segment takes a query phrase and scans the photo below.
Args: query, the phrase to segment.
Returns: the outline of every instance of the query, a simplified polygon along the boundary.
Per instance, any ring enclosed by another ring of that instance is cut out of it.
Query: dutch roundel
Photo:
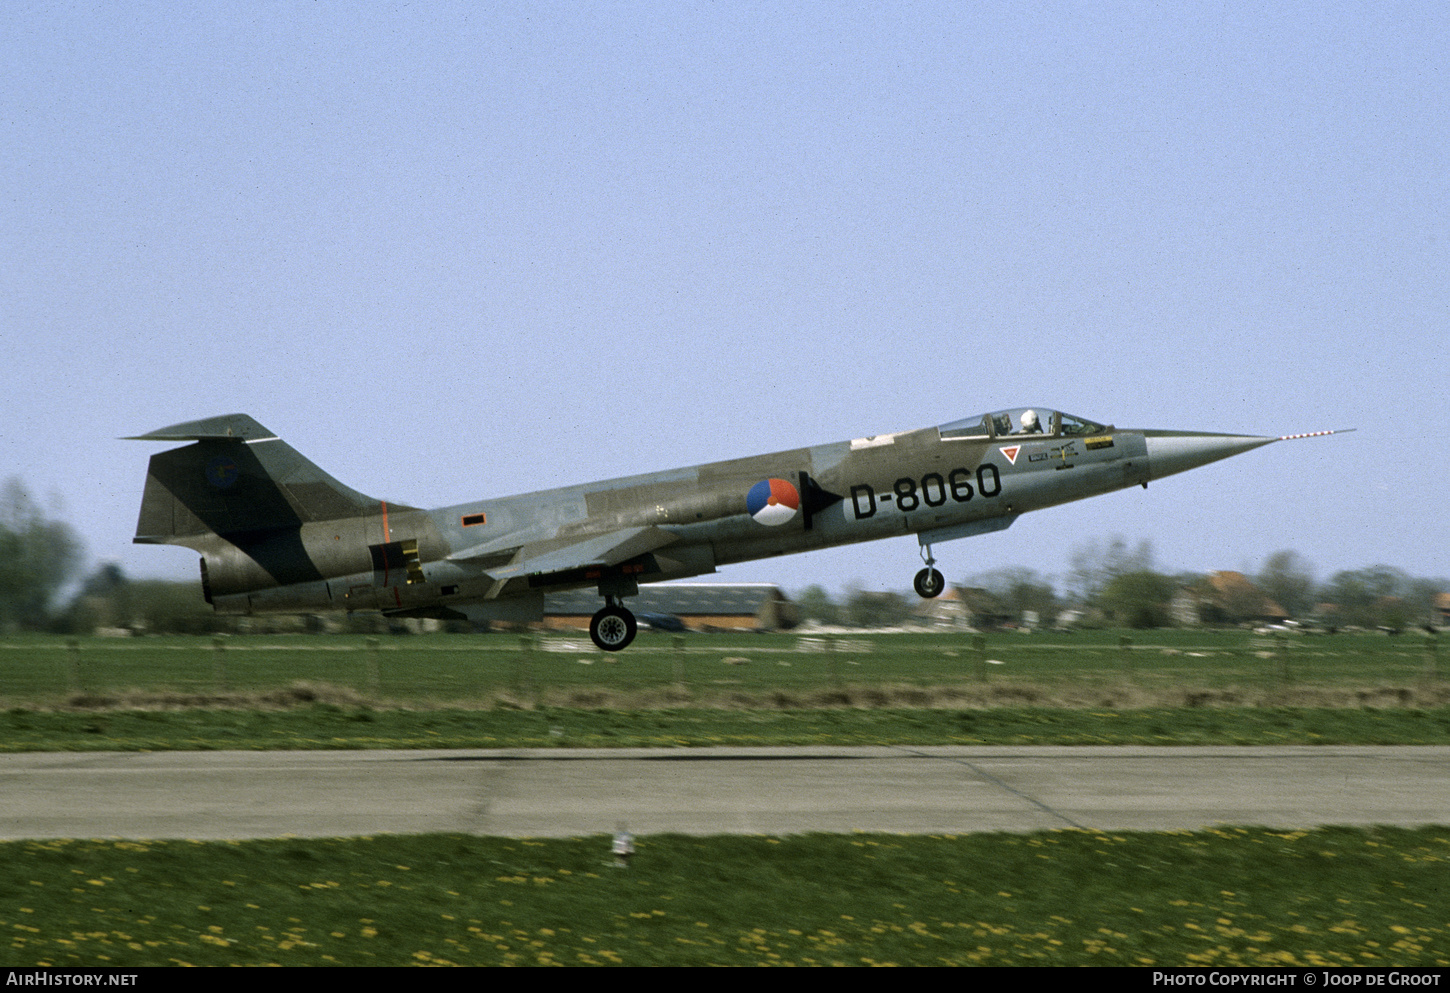
[[[753,485],[747,494],[747,511],[756,521],[767,526],[777,526],[789,522],[799,510],[800,499],[796,488],[788,481],[773,478],[763,480]]]

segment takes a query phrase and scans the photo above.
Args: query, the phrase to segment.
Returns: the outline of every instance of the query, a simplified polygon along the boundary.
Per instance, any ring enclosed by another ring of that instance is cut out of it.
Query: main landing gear
[[[607,652],[616,652],[625,648],[635,639],[637,632],[637,622],[632,612],[621,605],[615,597],[606,595],[606,606],[592,616],[589,628],[590,638],[598,648]]]
[[[927,567],[919,571],[914,578],[914,587],[919,596],[925,599],[935,598],[942,593],[945,588],[945,580],[943,574],[934,568],[935,560],[931,553],[931,548],[930,544],[923,544],[921,548],[922,557]]]

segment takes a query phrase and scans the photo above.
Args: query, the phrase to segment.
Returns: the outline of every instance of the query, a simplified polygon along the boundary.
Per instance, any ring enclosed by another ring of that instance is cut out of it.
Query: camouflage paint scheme
[[[928,566],[917,577],[918,593],[934,597],[943,585],[930,554],[932,544],[1006,528],[1023,513],[1136,485],[1270,443],[1280,438],[1118,429],[1042,408],[1019,408],[927,428],[429,510],[372,499],[334,480],[249,416],[236,414],[182,423],[134,439],[192,443],[151,457],[135,542],[182,545],[200,552],[204,594],[220,613],[378,610],[388,615],[524,622],[542,619],[545,592],[595,586],[606,602],[590,632],[602,649],[623,649],[635,635],[634,617],[618,603],[645,583],[702,575],[729,563],[915,533]]]

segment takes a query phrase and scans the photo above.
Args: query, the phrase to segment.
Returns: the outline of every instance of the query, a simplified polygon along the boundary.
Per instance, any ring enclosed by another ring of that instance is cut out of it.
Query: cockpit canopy
[[[1110,430],[1110,427],[1065,413],[1040,407],[1010,409],[952,422],[938,427],[942,439],[997,438],[1012,436],[1041,435],[1045,437],[1090,435]]]

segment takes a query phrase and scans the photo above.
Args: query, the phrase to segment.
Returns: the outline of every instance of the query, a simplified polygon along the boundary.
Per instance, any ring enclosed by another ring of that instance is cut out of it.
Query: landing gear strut
[[[914,587],[919,596],[925,599],[935,598],[942,593],[945,587],[945,580],[943,574],[934,568],[935,560],[931,553],[931,547],[928,543],[921,546],[921,555],[927,567],[918,572],[914,579]]]
[[[626,648],[634,639],[637,633],[637,622],[632,612],[618,603],[615,597],[606,595],[606,606],[592,616],[589,629],[591,639],[598,648],[607,652],[615,652]]]

